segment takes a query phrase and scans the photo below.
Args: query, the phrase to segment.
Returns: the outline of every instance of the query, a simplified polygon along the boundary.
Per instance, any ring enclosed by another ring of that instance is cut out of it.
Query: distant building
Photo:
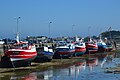
[[[35,44],[40,43],[44,43],[48,41],[48,38],[45,36],[36,36],[38,37],[29,36],[28,38],[27,36],[27,41],[31,42],[32,43],[37,43]]]

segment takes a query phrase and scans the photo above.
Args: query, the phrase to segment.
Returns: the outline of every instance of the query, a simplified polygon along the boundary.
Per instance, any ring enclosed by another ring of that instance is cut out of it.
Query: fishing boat
[[[107,50],[108,48],[106,44],[107,43],[101,42],[97,42],[98,48],[98,52],[103,52]]]
[[[105,42],[107,46],[107,50],[105,51],[109,51],[113,50],[113,44],[111,40],[108,41],[106,37],[105,40]]]
[[[100,35],[100,40],[97,41],[98,48],[98,52],[103,52],[107,50],[108,48],[105,42],[104,43],[102,39],[101,38],[101,37]]]
[[[91,40],[91,39],[90,37],[90,41],[85,43],[86,45],[86,52],[87,54],[92,53],[96,53],[98,50],[98,46],[96,42]]]
[[[40,62],[51,61],[53,57],[54,53],[52,48],[51,47],[43,46],[44,47],[40,47],[36,48],[37,52],[38,53],[36,58],[33,60],[36,62]]]
[[[75,52],[74,56],[78,56],[83,55],[86,51],[86,46],[84,42],[78,42],[80,43],[75,43]]]
[[[37,55],[36,48],[34,44],[23,41],[20,41],[19,38],[18,23],[18,22],[21,17],[19,17],[15,20],[17,20],[17,27],[16,42],[14,44],[10,44],[10,46],[8,50],[4,51],[5,52],[3,57],[1,59],[2,67],[15,67],[13,68],[18,67],[22,67],[31,65],[31,63]]]
[[[56,47],[55,53],[54,54],[54,58],[60,58],[67,57],[67,58],[71,56],[75,53],[75,45],[71,43],[63,46]]]
[[[111,42],[107,42],[109,43],[106,43],[107,47],[107,51],[111,51],[113,48],[113,46]]]
[[[29,66],[33,60],[37,55],[36,48],[34,44],[30,44],[26,42],[20,42],[18,43],[14,43],[16,44],[12,45],[12,47],[6,51],[5,52],[5,53],[1,60],[3,64],[4,67],[20,67]]]
[[[27,42],[19,41],[19,36],[17,32],[16,39],[16,44],[15,42],[12,46],[12,43],[10,47],[7,51],[6,49],[4,56],[1,58],[2,66],[5,67],[20,67],[29,66],[34,59],[37,55],[36,48],[34,44],[30,43],[29,43],[26,41]]]

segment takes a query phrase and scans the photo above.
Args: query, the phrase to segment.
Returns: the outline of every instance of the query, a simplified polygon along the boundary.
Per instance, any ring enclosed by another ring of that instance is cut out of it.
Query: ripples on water
[[[120,80],[120,74],[114,74],[108,73],[104,73],[104,68],[115,67],[116,65],[115,60],[119,60],[117,59],[111,61],[107,61],[105,58],[103,61],[99,61],[97,65],[93,64],[88,65],[90,66],[83,65],[79,65],[75,66],[77,65],[70,66],[66,68],[60,69],[52,69],[42,72],[36,72],[28,73],[30,72],[26,73],[24,71],[24,75],[19,73],[14,75],[1,77],[0,80],[6,80],[4,79],[9,80]],[[21,73],[23,73],[22,71]]]

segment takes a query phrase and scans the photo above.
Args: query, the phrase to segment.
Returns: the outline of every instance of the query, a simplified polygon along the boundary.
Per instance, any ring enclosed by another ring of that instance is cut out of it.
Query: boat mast
[[[100,33],[100,41],[102,41],[101,35],[102,36]]]
[[[18,17],[17,20],[17,29],[16,40],[18,44],[19,42],[19,30],[18,32],[19,28],[18,30],[19,19],[22,17]]]

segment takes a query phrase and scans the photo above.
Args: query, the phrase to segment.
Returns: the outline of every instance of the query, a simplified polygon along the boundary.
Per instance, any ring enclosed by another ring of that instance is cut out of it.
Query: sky
[[[97,36],[102,32],[107,31],[110,26],[113,30],[120,30],[120,0],[0,0],[0,38],[14,38],[17,31],[17,18],[18,20],[18,28],[20,35],[20,37],[24,38],[28,36],[48,36],[52,37],[71,36],[75,36],[75,35],[83,37],[88,36],[96,35]],[[18,17],[21,17],[19,20]]]

